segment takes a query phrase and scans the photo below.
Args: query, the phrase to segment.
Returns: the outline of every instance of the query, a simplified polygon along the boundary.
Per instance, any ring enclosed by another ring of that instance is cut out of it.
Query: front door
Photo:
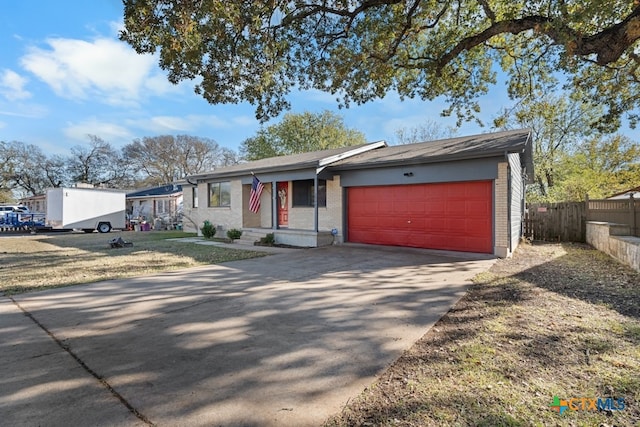
[[[277,182],[277,197],[278,201],[277,205],[278,219],[278,227],[288,227],[288,196],[289,182]]]

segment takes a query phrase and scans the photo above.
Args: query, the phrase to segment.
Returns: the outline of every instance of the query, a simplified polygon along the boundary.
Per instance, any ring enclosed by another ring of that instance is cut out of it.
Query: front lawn
[[[350,402],[341,413],[326,422],[329,426],[640,426],[640,274],[585,245],[571,244],[521,245],[513,259],[499,260],[489,272],[479,275],[467,295],[425,335],[358,397]],[[594,411],[592,403],[598,398],[613,403],[611,410]],[[566,406],[562,414],[557,413],[558,406]]]
[[[0,291],[8,295],[35,290],[93,282],[110,279],[146,275],[164,271],[249,258],[266,255],[260,252],[186,243],[167,239],[183,237],[191,237],[195,235],[179,231],[156,231],[152,232],[114,232],[106,234],[65,233],[41,235],[0,236]],[[133,243],[133,247],[110,248],[110,241],[118,237]]]

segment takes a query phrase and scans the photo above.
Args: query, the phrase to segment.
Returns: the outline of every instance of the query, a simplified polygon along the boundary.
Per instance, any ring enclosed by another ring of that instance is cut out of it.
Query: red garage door
[[[361,187],[348,188],[348,240],[352,242],[486,253],[492,253],[492,181],[467,182]]]

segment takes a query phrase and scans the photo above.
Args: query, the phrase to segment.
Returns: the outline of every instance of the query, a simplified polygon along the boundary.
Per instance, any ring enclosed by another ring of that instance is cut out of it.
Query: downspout
[[[317,233],[319,230],[319,219],[318,198],[318,176],[317,172],[314,176],[314,231]]]

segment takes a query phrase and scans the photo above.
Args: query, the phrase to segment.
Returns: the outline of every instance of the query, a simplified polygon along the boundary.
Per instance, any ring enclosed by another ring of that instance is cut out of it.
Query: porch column
[[[272,181],[271,185],[272,185],[271,191],[272,195],[272,229],[275,229],[274,230],[278,228],[277,219],[278,219],[277,212],[277,204],[278,200],[277,195],[277,185],[276,181]]]
[[[319,231],[319,220],[318,199],[318,176],[319,175],[315,174],[314,179],[314,231],[317,232]]]

